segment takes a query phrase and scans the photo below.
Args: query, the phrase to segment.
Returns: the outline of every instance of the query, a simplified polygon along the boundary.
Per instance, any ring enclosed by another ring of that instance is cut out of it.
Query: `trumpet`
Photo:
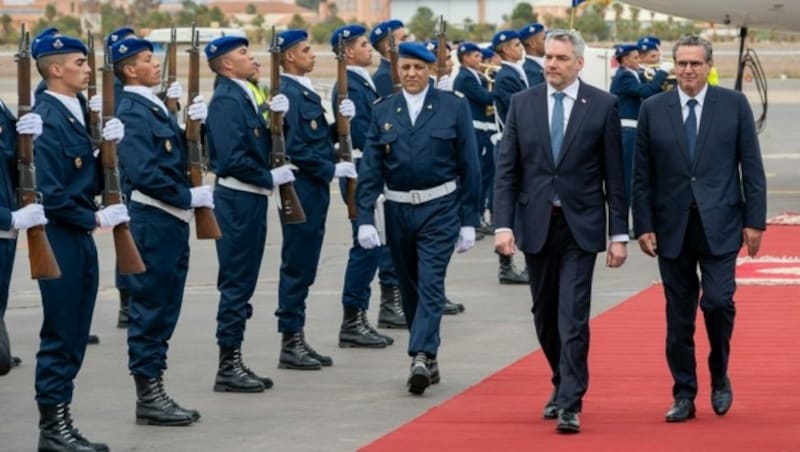
[[[660,65],[641,65],[642,71],[642,75],[644,79],[648,83],[652,81],[655,76],[657,71],[660,69]],[[677,82],[676,76],[674,68],[669,72],[667,77],[661,86],[661,91],[668,91],[672,89],[676,86]]]
[[[491,92],[493,91],[494,82],[496,73],[501,69],[501,66],[481,63],[479,63],[479,67],[481,70],[483,75],[487,80],[488,83],[487,90]],[[495,113],[494,105],[487,105],[485,114],[488,116],[493,116]]]

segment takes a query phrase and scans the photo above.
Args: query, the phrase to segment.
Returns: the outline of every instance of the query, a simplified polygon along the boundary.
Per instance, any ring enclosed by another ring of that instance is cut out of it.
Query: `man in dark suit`
[[[638,121],[633,188],[634,230],[644,253],[657,258],[667,303],[667,359],[674,381],[673,391],[674,403],[666,415],[667,422],[683,421],[695,417],[694,399],[697,393],[696,367],[693,338],[698,300],[703,311],[710,344],[709,365],[712,383],[711,401],[714,412],[724,416],[732,402],[732,392],[727,370],[734,316],[735,268],[737,254],[744,241],[751,257],[757,254],[766,221],[766,182],[752,113],[746,98],[740,93],[708,85],[707,78],[713,61],[711,43],[701,38],[687,35],[676,43],[673,52],[679,89],[651,97],[642,104]],[[701,277],[696,274],[699,264]]]
[[[553,373],[554,390],[543,413],[546,419],[558,419],[557,430],[564,433],[578,432],[580,428],[578,416],[588,384],[587,358],[589,345],[589,321],[592,278],[597,253],[605,250],[609,240],[606,266],[619,267],[625,262],[628,225],[624,190],[620,125],[616,97],[583,83],[576,77],[583,65],[584,41],[576,31],[552,30],[546,40],[545,65],[546,83],[512,96],[497,163],[495,185],[495,248],[501,254],[512,255],[516,246],[524,252],[529,271],[534,320],[537,336]]]

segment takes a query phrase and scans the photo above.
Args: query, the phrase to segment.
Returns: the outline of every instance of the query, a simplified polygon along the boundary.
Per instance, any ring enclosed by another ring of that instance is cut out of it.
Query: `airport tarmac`
[[[92,440],[106,442],[116,451],[352,451],[403,424],[538,348],[532,325],[530,294],[526,286],[501,286],[496,282],[497,262],[491,236],[479,242],[473,250],[453,257],[447,279],[447,295],[466,306],[466,313],[443,318],[442,341],[439,358],[443,381],[420,397],[410,396],[405,387],[409,361],[406,353],[407,331],[381,330],[397,339],[393,346],[380,350],[343,349],[337,348],[341,311],[341,291],[351,231],[336,183],[331,185],[332,199],[319,273],[308,300],[306,335],[317,351],[334,356],[334,366],[320,371],[296,371],[277,369],[280,341],[275,316],[281,232],[274,209],[270,207],[267,246],[244,346],[245,362],[256,371],[271,377],[276,386],[262,394],[229,394],[212,392],[218,352],[214,337],[218,294],[215,287],[217,263],[213,242],[192,240],[192,255],[182,314],[169,350],[169,366],[165,379],[168,391],[180,404],[200,410],[203,419],[189,427],[148,427],[134,425],[135,389],[127,368],[126,331],[115,328],[118,303],[113,277],[113,243],[107,230],[95,234],[101,264],[100,289],[91,331],[101,337],[101,345],[90,346],[76,384],[72,409],[78,428]],[[25,240],[20,241],[6,319],[14,353],[24,359],[23,365],[0,379],[0,452],[14,452],[34,449],[38,434],[33,382],[41,312],[38,288],[29,275]],[[768,217],[789,210],[800,210],[800,129],[795,127],[800,100],[786,101],[770,105],[768,124],[760,138],[768,180]],[[598,256],[593,299],[593,316],[601,313],[658,280],[657,265],[631,242],[627,264],[616,271],[604,267],[605,255]],[[376,321],[379,291],[375,281],[370,319]],[[800,81],[775,82],[789,92],[799,92]],[[549,394],[541,394],[540,400],[530,400],[533,419]],[[671,397],[667,387],[659,396],[667,407]]]

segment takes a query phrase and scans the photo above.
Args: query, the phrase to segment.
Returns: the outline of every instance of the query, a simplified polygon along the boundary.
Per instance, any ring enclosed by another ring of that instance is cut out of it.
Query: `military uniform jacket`
[[[132,190],[137,190],[151,197],[181,209],[189,209],[191,204],[190,184],[186,175],[187,167],[187,148],[184,135],[174,118],[153,102],[138,94],[130,92],[124,92],[116,114],[124,124],[128,124],[125,136],[118,146],[120,165]]]
[[[373,104],[378,98],[377,92],[373,90],[368,81],[358,74],[348,70],[347,73],[348,88],[348,98],[356,105],[356,115],[350,120],[351,134],[351,138],[354,148],[359,149],[363,149],[366,139],[372,113]],[[339,96],[337,83],[333,87],[332,106],[334,112],[338,111],[338,104]]]
[[[661,92],[661,85],[665,81],[668,74],[664,71],[658,70],[650,82],[646,82],[640,81],[638,75],[620,66],[613,77],[609,92],[618,96],[619,102],[620,119],[630,119],[637,120],[642,101],[644,99]]]
[[[454,82],[453,89],[463,94],[469,104],[472,119],[476,121],[494,123],[494,119],[493,115],[487,115],[487,108],[493,104],[493,95],[488,89],[488,82],[482,75],[480,82],[468,68],[461,66]]]
[[[41,116],[43,123],[43,134],[34,142],[37,188],[43,195],[43,203],[48,220],[83,231],[93,231],[96,226],[94,197],[101,191],[101,168],[94,151],[88,129],[56,98],[45,92],[41,94],[33,110]]]
[[[329,184],[333,178],[335,169],[332,136],[332,132],[325,118],[320,96],[293,79],[285,76],[281,76],[280,92],[289,98],[291,107],[284,117],[284,129],[286,144],[286,151],[292,163],[299,168],[297,175],[310,177],[321,184]]]
[[[460,203],[459,213],[462,226],[478,226],[479,220],[480,170],[475,136],[467,102],[456,94],[429,88],[420,114],[412,126],[403,94],[394,95],[379,102],[374,106],[372,119],[360,169],[357,193],[359,224],[373,224],[374,203],[385,186],[392,190],[404,191],[428,189],[452,180],[458,182]]]
[[[206,126],[211,170],[219,177],[233,177],[243,182],[272,190],[273,184],[270,169],[271,142],[268,130],[262,116],[256,112],[248,94],[236,83],[229,78],[220,76],[209,106],[209,111]]]
[[[378,68],[372,76],[377,92],[380,97],[386,97],[393,93],[393,85],[391,75],[391,66],[389,60],[381,58]]]
[[[0,231],[10,231],[12,222],[11,213],[15,209],[16,203],[15,195],[16,177],[16,151],[15,147],[16,141],[15,119],[6,106],[0,103]]]
[[[495,104],[496,112],[502,124],[505,124],[506,119],[509,109],[512,95],[527,88],[526,84],[519,73],[514,69],[506,65],[502,65],[501,69],[496,73],[493,94]]]
[[[525,73],[528,80],[528,86],[533,87],[541,83],[545,82],[543,67],[536,61],[526,56],[524,60],[523,67]]]

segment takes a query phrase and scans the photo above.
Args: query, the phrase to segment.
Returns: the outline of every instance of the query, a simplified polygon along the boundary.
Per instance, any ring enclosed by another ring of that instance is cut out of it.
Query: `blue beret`
[[[661,42],[658,38],[651,36],[645,36],[638,40],[636,45],[639,50],[644,51],[655,50],[659,48]]]
[[[344,43],[345,42],[354,39],[363,35],[367,32],[366,28],[360,25],[356,24],[350,25],[345,25],[338,28],[332,33],[330,40],[331,45],[335,50],[338,45],[340,35]]]
[[[404,42],[399,44],[399,57],[418,59],[428,63],[432,63],[436,62],[436,57],[424,44],[413,42]]]
[[[519,39],[524,40],[541,32],[546,28],[540,23],[532,23],[523,27],[518,31]]]
[[[475,43],[469,42],[463,42],[459,45],[457,53],[459,56],[465,53],[473,52],[476,51],[481,52],[481,50]]]
[[[129,27],[122,27],[114,31],[109,34],[106,39],[106,47],[111,47],[115,43],[131,35],[135,35],[134,29]]]
[[[66,36],[48,36],[40,39],[37,45],[37,59],[41,57],[58,54],[81,53],[86,56],[88,52],[87,47],[78,39]]]
[[[492,46],[491,44],[492,49],[497,49],[498,46],[515,38],[519,39],[519,35],[516,31],[512,30],[501,30],[495,34],[492,40]]]
[[[245,37],[231,36],[222,36],[213,40],[207,44],[204,50],[207,60],[210,61],[231,51],[240,47],[245,46],[245,47],[249,46],[249,42]]]
[[[402,21],[395,19],[386,21],[382,22],[375,26],[372,30],[369,37],[370,42],[373,46],[377,44],[382,38],[386,37],[392,31],[405,27]]]
[[[614,54],[617,59],[621,58],[633,51],[639,50],[638,49],[637,45],[633,44],[619,44],[615,46],[615,50]]]
[[[424,44],[425,46],[430,52],[435,53],[438,51],[438,40],[432,40],[430,41],[426,41]],[[447,48],[450,52],[452,49],[450,43],[447,43]]]
[[[484,49],[480,49],[482,56],[483,59],[490,59],[494,57],[495,53],[492,49],[488,48],[482,48]]]
[[[59,30],[55,27],[47,27],[41,31],[35,36],[31,45],[31,55],[35,60],[38,56],[38,52],[37,45],[42,38],[59,34]]]
[[[308,39],[308,35],[305,30],[297,29],[291,29],[278,33],[278,46],[281,53],[287,50],[300,42]]]
[[[137,38],[127,38],[117,42],[111,46],[112,54],[112,62],[115,64],[120,61],[146,50],[153,51],[153,46],[151,42],[145,39]]]

